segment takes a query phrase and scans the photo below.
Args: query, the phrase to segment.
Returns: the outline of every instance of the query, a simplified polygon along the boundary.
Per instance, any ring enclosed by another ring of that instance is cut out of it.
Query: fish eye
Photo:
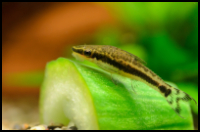
[[[91,55],[91,51],[89,50],[85,50],[84,53],[85,56],[89,57]]]

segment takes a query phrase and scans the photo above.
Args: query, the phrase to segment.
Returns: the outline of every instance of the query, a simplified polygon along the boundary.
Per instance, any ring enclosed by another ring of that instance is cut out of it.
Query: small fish
[[[196,102],[193,98],[186,93],[180,90],[173,87],[166,83],[157,75],[152,71],[145,66],[144,65],[144,61],[132,54],[120,49],[113,46],[99,45],[79,45],[77,46],[73,46],[72,48],[74,57],[79,60],[87,60],[95,63],[100,67],[105,70],[112,73],[117,73],[123,76],[141,81],[148,85],[157,91],[162,95],[164,96],[167,101],[176,113],[181,117],[180,112],[181,114],[181,110],[179,102],[182,101],[189,102],[187,101],[194,100],[196,104]]]

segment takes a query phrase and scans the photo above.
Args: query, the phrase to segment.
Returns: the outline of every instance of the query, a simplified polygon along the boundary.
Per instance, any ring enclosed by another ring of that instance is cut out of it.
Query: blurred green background
[[[34,87],[38,90],[43,79],[44,75],[44,68],[47,62],[54,60],[61,56],[73,59],[71,55],[71,47],[74,45],[86,44],[107,45],[112,45],[127,51],[136,55],[145,61],[147,66],[163,79],[175,83],[181,89],[193,97],[198,103],[198,2],[143,2],[87,3],[8,3],[2,3],[2,73],[2,79],[3,83],[2,88],[2,94],[9,95],[10,90],[16,94],[16,87],[21,89],[17,94],[26,90],[21,88],[30,88]],[[195,116],[194,119],[198,124],[198,108],[195,106],[191,106]],[[26,94],[32,94],[26,91]]]
[[[97,33],[94,43],[97,44],[113,45],[120,48],[132,53],[138,56],[147,62],[147,66],[164,79],[175,83],[182,89],[189,93],[193,88],[198,93],[198,3],[190,3],[180,2],[176,3],[164,2],[147,2],[143,3],[138,2],[134,3],[107,3],[106,5],[114,12],[115,16],[120,20],[121,24],[119,28],[112,27],[104,28]]]

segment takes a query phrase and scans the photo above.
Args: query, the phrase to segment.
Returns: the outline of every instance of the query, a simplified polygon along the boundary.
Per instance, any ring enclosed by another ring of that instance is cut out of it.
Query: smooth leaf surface
[[[138,129],[142,130],[149,129],[193,129],[193,122],[190,108],[188,103],[182,103],[181,107],[183,110],[185,119],[179,117],[172,109],[166,101],[160,94],[144,83],[117,75],[111,75],[103,70],[82,65],[63,58],[60,58],[47,64],[45,75],[45,78],[42,86],[40,100],[40,112],[41,122],[46,124],[54,122],[55,123],[60,123],[67,124],[71,121],[74,122],[78,129]]]

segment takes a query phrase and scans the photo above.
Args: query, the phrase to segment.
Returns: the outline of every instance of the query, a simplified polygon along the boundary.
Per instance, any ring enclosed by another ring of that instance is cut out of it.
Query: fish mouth
[[[75,52],[75,46],[74,46],[70,49],[73,49],[71,50]]]

